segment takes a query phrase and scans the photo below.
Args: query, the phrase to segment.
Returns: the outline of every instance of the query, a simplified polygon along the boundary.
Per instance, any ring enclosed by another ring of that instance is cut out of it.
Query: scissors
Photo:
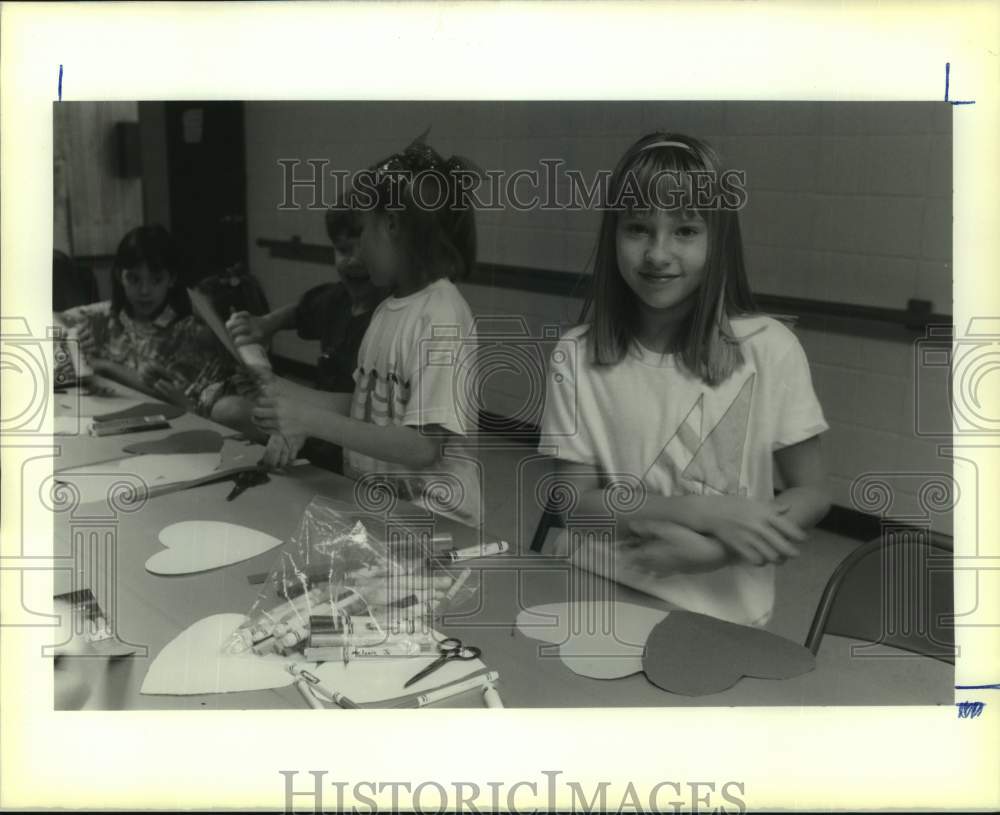
[[[435,671],[452,659],[457,659],[465,661],[479,658],[482,652],[478,647],[470,646],[464,646],[460,640],[455,638],[446,638],[437,644],[442,655],[436,660],[405,682],[403,687],[408,687],[423,678]]]
[[[250,487],[270,482],[270,478],[262,468],[256,468],[258,469],[243,471],[237,474],[234,479],[235,485],[226,498],[227,501],[232,501]]]

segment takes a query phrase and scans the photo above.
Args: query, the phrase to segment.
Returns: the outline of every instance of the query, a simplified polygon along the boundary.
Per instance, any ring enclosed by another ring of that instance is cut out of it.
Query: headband
[[[688,145],[679,141],[663,140],[643,146],[640,151],[644,151],[650,149],[662,147],[677,147],[692,152],[692,148]]]

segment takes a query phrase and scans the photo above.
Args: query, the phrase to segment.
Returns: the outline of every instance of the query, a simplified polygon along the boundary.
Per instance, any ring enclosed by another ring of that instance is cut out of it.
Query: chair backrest
[[[562,514],[554,509],[554,501],[550,496],[544,508],[530,545],[531,550],[537,552],[542,552],[548,539],[549,533],[552,529],[564,527]]]
[[[893,531],[858,547],[838,567],[828,582],[816,611],[805,645],[817,654],[824,634],[832,634],[898,648],[954,664],[953,552],[946,539],[923,530]]]

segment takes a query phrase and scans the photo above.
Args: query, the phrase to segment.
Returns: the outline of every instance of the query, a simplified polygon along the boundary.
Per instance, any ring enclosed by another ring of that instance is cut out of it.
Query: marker
[[[294,675],[305,681],[311,685],[313,690],[317,691],[328,698],[340,707],[347,709],[358,709],[360,706],[341,693],[332,690],[325,686],[318,677],[297,664],[293,663],[288,666],[288,670]]]
[[[465,560],[492,556],[506,553],[510,548],[508,543],[502,540],[498,540],[493,542],[480,545],[452,550],[433,556],[432,560],[439,561],[449,564],[453,564]]]
[[[498,692],[492,683],[487,683],[485,687],[484,686],[483,696],[486,707],[491,708],[504,708],[502,700]]]
[[[451,698],[467,691],[489,685],[498,680],[499,676],[498,672],[492,671],[485,674],[481,674],[464,681],[458,682],[417,696],[412,703],[400,705],[402,707],[421,707]]]

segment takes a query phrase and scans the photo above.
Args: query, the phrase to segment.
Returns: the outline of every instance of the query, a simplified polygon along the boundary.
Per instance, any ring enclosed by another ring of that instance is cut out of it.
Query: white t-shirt
[[[478,424],[478,404],[474,392],[475,336],[471,311],[457,288],[447,279],[439,279],[416,293],[401,298],[389,297],[376,308],[359,350],[350,417],[382,426],[442,427],[454,435],[447,441],[441,460],[421,472],[345,449],[345,472],[357,479],[373,472],[385,476],[401,499],[411,500],[429,510],[476,527],[482,519],[480,468],[472,436]]]
[[[563,460],[597,466],[612,479],[616,473],[639,477],[649,492],[668,496],[681,494],[742,495],[769,501],[774,497],[774,451],[817,435],[828,428],[812,386],[807,359],[795,335],[781,323],[764,315],[732,319],[733,332],[744,339],[741,348],[746,362],[724,382],[713,388],[677,365],[673,355],[660,355],[636,344],[619,365],[596,366],[589,363],[585,325],[569,330],[553,352],[540,448]],[[763,624],[770,617],[774,599],[774,567],[736,564],[712,572],[655,578],[654,594],[686,609],[745,624]]]

